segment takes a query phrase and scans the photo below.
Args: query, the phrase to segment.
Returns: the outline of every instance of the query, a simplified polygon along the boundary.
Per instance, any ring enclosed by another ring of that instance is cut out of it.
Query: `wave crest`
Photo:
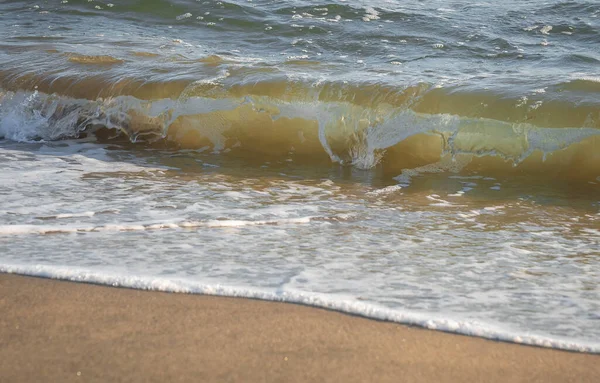
[[[337,162],[367,169],[379,166],[390,175],[396,175],[404,170],[450,161],[456,163],[458,157],[462,165],[454,170],[523,172],[542,173],[550,171],[564,177],[593,180],[600,175],[600,133],[595,120],[587,122],[587,126],[554,128],[542,127],[526,122],[515,122],[447,113],[424,113],[407,101],[401,106],[379,101],[370,105],[342,100],[329,101],[318,99],[310,101],[249,94],[239,97],[208,97],[198,95],[198,89],[193,87],[176,99],[144,100],[128,95],[90,100],[33,91],[0,91],[0,136],[14,141],[56,140],[94,134],[104,138],[125,136],[133,142],[157,143],[161,142],[187,149],[201,149],[224,154],[233,152],[285,159]]]

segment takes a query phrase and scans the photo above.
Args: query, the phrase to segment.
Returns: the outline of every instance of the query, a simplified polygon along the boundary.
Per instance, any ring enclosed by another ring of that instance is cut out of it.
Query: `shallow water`
[[[594,2],[399,2],[169,1],[126,1],[116,2],[70,1],[4,1],[0,10],[0,270],[143,288],[243,296],[298,302],[459,333],[574,350],[600,351],[600,56],[600,6]]]

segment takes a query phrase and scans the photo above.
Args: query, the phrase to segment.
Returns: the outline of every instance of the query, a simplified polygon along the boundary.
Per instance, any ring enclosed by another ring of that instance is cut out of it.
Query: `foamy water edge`
[[[98,272],[87,269],[41,265],[0,264],[0,273],[5,273],[117,287],[154,291],[255,299],[267,301],[291,303],[326,309],[373,319],[420,327],[427,329],[512,343],[560,350],[600,354],[600,342],[589,342],[573,341],[565,338],[547,337],[542,335],[517,333],[481,322],[459,320],[428,314],[390,309],[385,307],[352,299],[339,298],[333,295],[295,291],[273,291],[265,289],[230,286],[218,284],[212,285],[180,279],[171,279]]]

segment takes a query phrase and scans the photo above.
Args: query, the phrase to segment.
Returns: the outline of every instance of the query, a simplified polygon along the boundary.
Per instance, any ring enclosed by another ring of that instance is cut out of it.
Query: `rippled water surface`
[[[570,349],[600,352],[600,4],[595,1],[328,1],[52,1],[8,1],[0,6],[0,270],[143,288],[248,296],[313,304],[368,316],[479,336]]]

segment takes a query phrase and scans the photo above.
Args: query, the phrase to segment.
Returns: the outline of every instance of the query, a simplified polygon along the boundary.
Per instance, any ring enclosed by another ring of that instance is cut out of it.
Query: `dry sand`
[[[345,382],[600,382],[600,356],[536,348],[426,330],[297,305],[244,299],[149,292],[0,274],[0,381],[7,382]]]

